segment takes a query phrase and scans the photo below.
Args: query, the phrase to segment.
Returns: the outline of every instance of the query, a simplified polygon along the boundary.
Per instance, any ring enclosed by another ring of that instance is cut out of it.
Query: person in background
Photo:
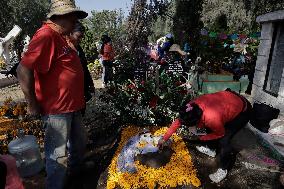
[[[94,85],[93,80],[87,66],[88,64],[85,54],[80,44],[81,41],[84,36],[85,32],[85,28],[82,23],[78,22],[77,22],[73,31],[70,36],[70,39],[72,43],[73,43],[75,48],[78,52],[79,57],[81,61],[82,66],[84,71],[84,91],[85,101],[87,102],[92,98],[92,94],[96,93],[95,92],[95,88]]]
[[[46,180],[46,189],[62,189],[65,185],[66,175],[81,166],[85,152],[87,139],[85,130],[82,124],[82,115],[81,111],[85,108],[84,89],[84,72],[77,51],[71,47],[66,39],[73,30],[78,20],[87,17],[87,13],[78,9],[73,0],[51,0],[50,12],[47,17],[47,21],[43,25],[35,34],[30,43],[27,52],[25,53],[17,70],[18,79],[28,104],[28,113],[33,116],[41,115],[45,129],[44,151],[45,151],[47,179]]]
[[[162,44],[163,45],[158,47],[158,51],[159,59],[165,58],[163,57],[165,56],[168,51],[169,53],[169,51],[171,47],[174,43],[174,39],[172,34],[167,34],[165,37],[165,42]]]
[[[233,137],[240,130],[249,122],[251,109],[251,105],[248,100],[227,88],[228,90],[201,96],[192,101],[185,104],[180,107],[179,118],[174,121],[167,132],[159,142],[159,147],[163,147],[164,143],[176,132],[178,128],[182,125],[201,129],[206,129],[205,135],[201,136],[194,135],[194,137],[190,137],[189,140],[194,141],[199,141],[203,146],[196,146],[198,151],[212,157],[216,157],[216,147],[220,152],[220,168],[214,174],[210,174],[209,177],[213,182],[218,183],[224,179],[227,176],[228,170],[233,164],[233,150],[231,144],[230,144]]]
[[[249,83],[246,91],[245,92],[246,94],[251,95],[253,84],[254,76],[255,72],[256,60],[257,62],[256,58],[258,57],[251,55],[251,53],[250,53],[246,55],[248,63],[248,75]]]
[[[190,37],[189,37],[186,42],[184,46],[184,52],[186,53],[185,58],[185,60],[184,58],[186,65],[185,63],[186,71],[185,69],[186,73],[189,69],[190,65],[188,63],[190,62],[188,62],[190,59],[191,46],[190,43]]]
[[[114,53],[111,41],[111,38],[107,35],[103,35],[101,38],[102,44],[101,48],[100,53],[102,57],[103,71],[103,77],[102,75],[103,83],[103,87],[106,87],[112,79],[112,75],[113,69],[112,69],[114,58]]]
[[[190,41],[190,37],[189,37],[184,46],[184,52],[189,53],[190,53],[191,49]]]

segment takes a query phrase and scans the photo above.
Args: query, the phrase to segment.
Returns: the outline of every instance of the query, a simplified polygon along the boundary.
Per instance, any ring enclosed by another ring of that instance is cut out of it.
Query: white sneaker
[[[216,173],[210,174],[209,176],[210,180],[214,182],[214,183],[218,183],[222,181],[222,180],[226,178],[227,174],[227,170],[222,170],[224,169],[219,168]]]
[[[216,151],[211,149],[206,146],[196,146],[196,148],[198,151],[211,157],[214,158],[216,157]]]

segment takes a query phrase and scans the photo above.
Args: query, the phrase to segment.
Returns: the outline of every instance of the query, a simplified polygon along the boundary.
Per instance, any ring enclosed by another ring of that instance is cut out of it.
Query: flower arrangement
[[[102,71],[102,65],[99,60],[100,59],[96,59],[93,63],[89,63],[88,66],[89,71],[90,71],[95,79],[97,79],[101,77]]]
[[[12,98],[8,98],[4,101],[3,106],[0,106],[0,116],[2,116],[6,115],[9,111],[9,109],[10,111],[12,107],[11,106],[12,100],[13,102]]]
[[[129,139],[140,132],[141,128],[132,126],[132,127],[125,127],[122,133],[121,141],[113,159],[109,167],[108,177],[107,184],[107,189],[113,189],[117,187],[124,188],[146,188],[153,189],[157,187],[164,188],[169,188],[167,187],[175,188],[179,186],[187,186],[192,185],[196,187],[200,187],[201,183],[197,176],[197,172],[192,162],[191,157],[184,142],[179,136],[175,135],[171,138],[173,138],[172,148],[174,152],[169,163],[165,166],[158,169],[150,168],[140,164],[139,162],[135,162],[137,169],[137,173],[122,173],[117,170],[117,162],[120,152]],[[154,132],[154,136],[160,136],[166,132],[167,128],[152,128],[151,131]]]
[[[154,79],[149,79],[145,81],[136,81],[128,80],[125,82],[115,84],[108,89],[105,94],[101,96],[101,100],[108,103],[112,105],[115,110],[115,112],[119,112],[120,117],[123,124],[130,124],[142,126],[149,125],[165,125],[170,123],[176,116],[179,110],[179,108],[183,100],[189,100],[192,98],[190,94],[188,94],[186,87],[181,80],[181,76],[163,72],[160,76],[158,82]]]
[[[249,56],[253,59],[256,59],[257,55],[257,51],[259,43],[259,40],[252,37],[248,38],[239,39],[237,34],[236,39],[226,38],[211,37],[207,35],[201,35],[200,39],[200,43],[198,46],[199,51],[202,58],[202,66],[207,72],[212,73],[219,74],[222,70],[226,64],[230,64],[237,55],[242,54]],[[244,66],[245,71],[244,72],[245,74],[251,70],[252,62],[247,59]]]
[[[27,104],[25,103],[21,102],[19,103],[14,106],[13,113],[14,116],[22,116],[26,115],[27,111]]]
[[[4,102],[2,106],[0,106],[0,116],[14,117],[25,116],[27,112],[27,104],[24,102],[20,102],[18,103],[14,102],[12,98],[7,98]]]

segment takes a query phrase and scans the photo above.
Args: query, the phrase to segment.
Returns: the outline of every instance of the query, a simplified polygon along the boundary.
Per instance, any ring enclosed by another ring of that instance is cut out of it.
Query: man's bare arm
[[[35,87],[34,74],[33,70],[31,70],[20,64],[19,65],[17,69],[17,74],[20,85],[23,92],[28,103],[28,110],[31,115],[39,115],[40,111],[39,106],[36,99],[35,91]]]

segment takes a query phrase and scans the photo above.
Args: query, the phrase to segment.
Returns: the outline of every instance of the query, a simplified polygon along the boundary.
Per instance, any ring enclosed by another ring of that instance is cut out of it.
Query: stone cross
[[[0,36],[0,60],[2,59],[4,61],[5,65],[9,65],[10,63],[10,59],[11,59],[10,55],[10,51],[9,47],[13,42],[18,35],[19,35],[22,30],[19,26],[15,25],[13,29],[8,33],[6,37],[2,38]]]

